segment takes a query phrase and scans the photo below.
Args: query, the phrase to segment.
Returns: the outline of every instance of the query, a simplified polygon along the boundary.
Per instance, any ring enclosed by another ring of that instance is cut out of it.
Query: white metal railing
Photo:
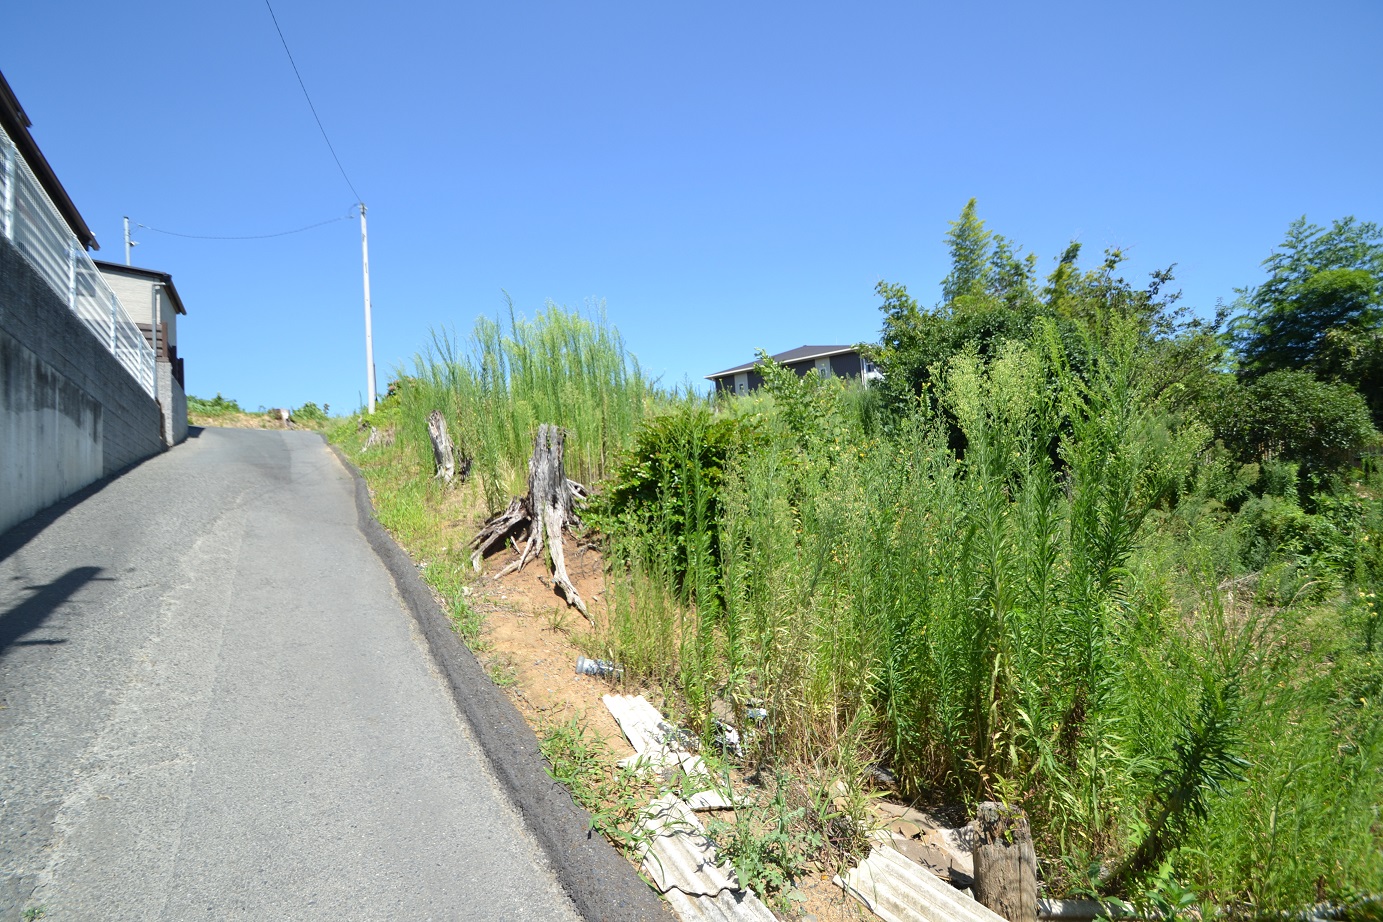
[[[151,397],[156,395],[155,353],[52,202],[4,129],[0,129],[0,230],[72,310],[136,380]]]

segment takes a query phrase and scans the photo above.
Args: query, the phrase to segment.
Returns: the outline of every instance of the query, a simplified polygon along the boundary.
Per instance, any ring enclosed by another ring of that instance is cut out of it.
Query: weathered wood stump
[[[977,901],[1010,922],[1035,922],[1037,915],[1036,862],[1028,819],[1020,808],[985,801],[978,806],[976,825],[978,829],[977,841],[973,851],[974,871],[974,894]]]
[[[444,484],[450,485],[455,477],[455,454],[453,444],[448,434],[445,418],[439,410],[433,410],[428,417],[428,429],[433,451],[436,470],[433,479],[441,479]]]
[[[360,432],[369,429],[369,436],[360,451],[362,454],[374,447],[385,448],[393,445],[395,438],[395,429],[391,426],[381,431],[372,425],[362,422],[358,428]]]
[[[538,430],[529,464],[527,497],[513,499],[505,510],[487,521],[471,543],[473,567],[480,573],[483,558],[512,539],[524,541],[519,558],[495,575],[496,579],[520,569],[546,549],[550,558],[554,586],[560,589],[569,603],[590,619],[587,607],[572,583],[566,569],[562,538],[564,528],[580,522],[576,506],[586,498],[586,490],[582,485],[566,477],[563,459],[564,431],[555,425],[543,423]]]

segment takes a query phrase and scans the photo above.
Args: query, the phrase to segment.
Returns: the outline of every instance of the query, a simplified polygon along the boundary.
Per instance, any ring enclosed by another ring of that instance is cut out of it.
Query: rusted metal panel
[[[873,912],[887,922],[1006,922],[1000,916],[946,884],[937,877],[909,860],[891,847],[881,846],[873,849],[868,857],[857,867],[835,878],[834,882],[863,903]]]

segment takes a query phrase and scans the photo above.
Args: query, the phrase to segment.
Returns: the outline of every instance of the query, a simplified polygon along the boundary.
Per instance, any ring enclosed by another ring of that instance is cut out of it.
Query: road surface
[[[182,446],[139,465],[38,528],[22,526],[0,539],[0,919],[89,920],[331,920],[576,919],[573,906],[488,768],[383,564],[359,530],[353,478],[318,436],[311,433],[204,429]]]

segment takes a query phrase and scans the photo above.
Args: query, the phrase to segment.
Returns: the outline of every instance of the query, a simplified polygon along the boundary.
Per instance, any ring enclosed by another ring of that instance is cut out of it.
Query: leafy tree
[[[952,260],[952,271],[942,280],[943,304],[950,305],[962,297],[984,295],[989,289],[992,272],[991,234],[976,213],[976,199],[971,198],[964,207],[958,220],[951,223],[946,237]]]
[[[1211,402],[1214,430],[1243,460],[1252,461],[1267,457],[1300,463],[1306,471],[1335,470],[1352,462],[1359,451],[1377,442],[1378,436],[1363,398],[1347,383],[1322,381],[1306,370],[1282,370],[1269,373],[1243,384],[1229,381]]]
[[[1321,378],[1349,382],[1367,396],[1376,421],[1383,420],[1383,381],[1378,377],[1383,360],[1378,337],[1383,326],[1383,229],[1370,222],[1357,222],[1352,216],[1336,220],[1328,230],[1301,218],[1290,224],[1285,240],[1264,263],[1270,277],[1255,288],[1240,291],[1248,311],[1240,323],[1236,345],[1241,355],[1243,376],[1250,379],[1285,369],[1309,369]]]
[[[1020,257],[1020,249],[1000,234],[993,234],[993,246],[989,269],[990,292],[1012,310],[1025,313],[1035,312],[1038,302],[1035,279],[1037,256],[1032,253]]]
[[[925,392],[936,370],[968,348],[985,360],[995,354],[1005,341],[1030,341],[1039,317],[1052,317],[1067,344],[1077,374],[1090,365],[1089,339],[1080,332],[1087,329],[1102,337],[1118,317],[1131,319],[1143,341],[1163,361],[1151,363],[1162,390],[1187,381],[1181,401],[1190,400],[1206,391],[1208,369],[1222,363],[1223,350],[1211,335],[1216,324],[1187,320],[1184,309],[1175,306],[1180,294],[1169,290],[1173,268],[1153,273],[1148,285],[1138,288],[1118,273],[1126,257],[1119,249],[1108,250],[1100,267],[1083,273],[1078,264],[1081,246],[1073,241],[1063,253],[1044,288],[1038,289],[1035,258],[1004,237],[990,232],[977,214],[975,199],[970,199],[945,237],[953,264],[942,284],[943,302],[931,310],[923,309],[902,285],[881,281],[876,288],[884,315],[881,342],[873,355],[884,375],[883,404],[894,412],[903,411]]]

